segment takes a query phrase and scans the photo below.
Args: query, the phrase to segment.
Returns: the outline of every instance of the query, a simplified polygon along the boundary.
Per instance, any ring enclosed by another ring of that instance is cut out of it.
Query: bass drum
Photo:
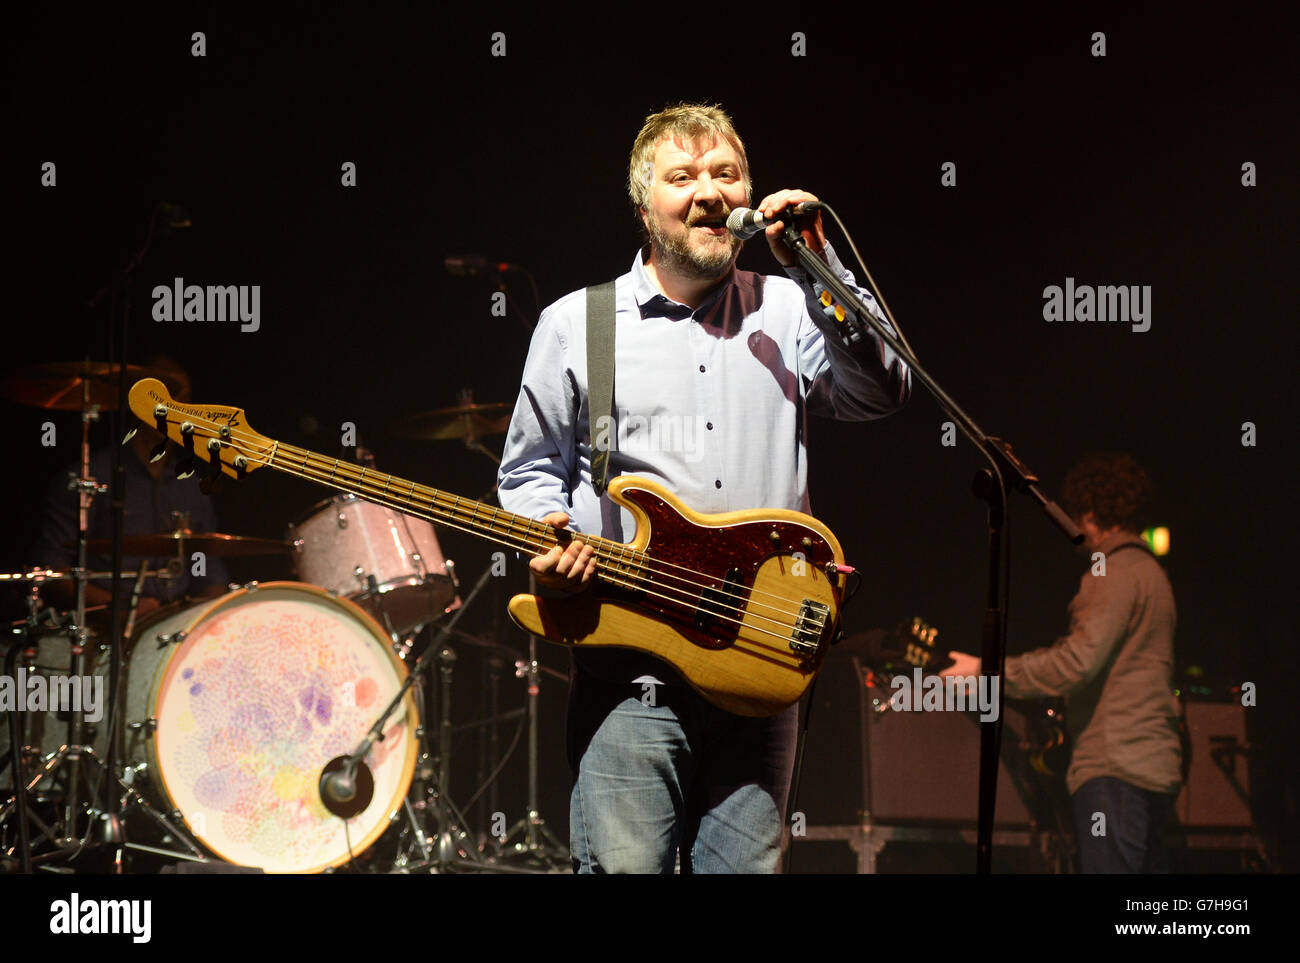
[[[244,587],[220,598],[152,613],[137,629],[129,669],[126,706],[126,758],[149,775],[136,777],[137,786],[180,816],[193,836],[221,860],[274,873],[313,873],[341,865],[376,842],[398,810],[411,784],[417,751],[418,712],[410,692],[386,723],[383,735],[364,760],[374,776],[374,797],[363,812],[345,822],[325,809],[318,788],[321,770],[332,758],[352,752],[399,689],[407,673],[383,630],[355,604],[308,584],[277,582]]]

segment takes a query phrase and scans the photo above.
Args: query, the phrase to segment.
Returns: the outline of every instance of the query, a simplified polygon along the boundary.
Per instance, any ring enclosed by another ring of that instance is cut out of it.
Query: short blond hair
[[[752,184],[744,145],[727,113],[718,105],[680,103],[648,116],[636,138],[629,158],[628,190],[633,207],[639,210],[646,206],[653,174],[655,153],[658,146],[666,137],[677,136],[689,144],[702,137],[721,136],[731,144],[739,159],[747,204],[752,199]]]

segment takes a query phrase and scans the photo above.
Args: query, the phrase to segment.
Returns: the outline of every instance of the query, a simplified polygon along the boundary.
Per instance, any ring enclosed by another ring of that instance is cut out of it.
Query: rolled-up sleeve
[[[813,281],[800,266],[785,268],[787,275],[803,289],[805,296],[804,314],[800,321],[799,336],[800,366],[809,412],[841,420],[860,421],[882,417],[900,409],[910,396],[911,382],[909,366],[863,321],[864,339],[851,347],[844,345],[836,329],[837,323],[828,313],[834,309],[820,304]],[[839,278],[859,296],[875,316],[893,332],[873,296],[859,286],[828,243],[825,249],[827,263]]]
[[[531,518],[540,518],[555,511],[573,514],[572,493],[577,475],[576,426],[578,422],[580,397],[569,359],[565,333],[554,311],[544,311],[534,332],[524,369],[521,387],[508,432],[498,477],[500,504],[509,511]]]

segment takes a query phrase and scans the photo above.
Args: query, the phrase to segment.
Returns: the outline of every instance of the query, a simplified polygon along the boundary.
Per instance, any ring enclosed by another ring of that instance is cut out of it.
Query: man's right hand
[[[529,566],[539,585],[572,593],[583,591],[592,583],[596,569],[596,561],[593,548],[575,535],[567,546],[557,545],[544,555],[538,555],[530,560]],[[540,520],[560,531],[569,524],[569,516],[561,512],[549,514]]]

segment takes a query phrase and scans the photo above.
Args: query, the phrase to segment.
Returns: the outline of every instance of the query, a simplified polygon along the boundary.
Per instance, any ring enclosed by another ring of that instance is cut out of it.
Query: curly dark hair
[[[1062,504],[1071,517],[1080,522],[1088,512],[1092,512],[1100,529],[1106,530],[1116,526],[1125,531],[1137,533],[1147,526],[1146,508],[1152,492],[1152,485],[1146,472],[1129,454],[1115,452],[1089,453],[1068,472],[1062,487]]]

